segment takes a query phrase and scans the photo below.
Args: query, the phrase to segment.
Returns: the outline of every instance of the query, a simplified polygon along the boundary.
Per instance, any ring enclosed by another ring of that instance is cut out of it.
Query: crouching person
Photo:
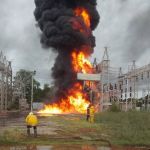
[[[26,118],[27,130],[27,135],[30,136],[30,128],[33,128],[34,130],[34,137],[37,137],[37,127],[38,121],[37,116],[32,113],[34,112],[30,112]]]

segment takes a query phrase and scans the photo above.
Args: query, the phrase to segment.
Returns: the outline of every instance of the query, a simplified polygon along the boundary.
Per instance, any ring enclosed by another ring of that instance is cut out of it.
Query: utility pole
[[[119,70],[118,81],[119,79],[118,86],[119,86],[118,89],[118,95],[117,95],[119,103],[120,102],[122,102],[122,98],[123,90],[122,92],[123,88],[123,78],[122,80],[123,76],[122,69],[120,66]]]
[[[101,64],[101,88],[102,94],[100,102],[101,106],[101,111],[103,111],[104,99],[104,90],[103,86],[105,83],[105,71],[107,74],[107,85],[109,85],[109,72],[110,62],[108,52],[108,47],[104,47],[105,49]]]
[[[147,78],[148,82],[147,80],[148,86],[148,101],[147,99],[148,103],[148,110],[150,107],[150,72],[148,71],[147,74]],[[149,68],[147,70],[149,70],[150,66],[150,65],[149,63],[147,67]]]
[[[33,75],[31,75],[31,113],[33,110]]]
[[[34,78],[33,77],[36,73],[36,71],[35,71],[31,73],[31,113],[33,110],[33,92],[34,84],[33,81],[34,83]]]
[[[135,73],[136,69],[136,63],[135,65],[136,61],[134,60],[133,59],[133,64],[132,68],[134,76],[133,74],[133,86],[134,94],[133,98],[134,98],[132,101],[132,107],[133,109],[133,105],[135,101],[136,97],[136,71]],[[135,108],[135,105],[134,106]]]
[[[126,113],[128,110],[128,83],[129,85],[128,80],[128,75],[126,81],[127,82],[126,85]]]
[[[103,110],[103,106],[104,98],[104,94],[103,90],[104,92],[103,87],[103,69],[102,67],[101,78],[101,90],[102,94],[100,102],[101,111],[100,109],[101,113]]]

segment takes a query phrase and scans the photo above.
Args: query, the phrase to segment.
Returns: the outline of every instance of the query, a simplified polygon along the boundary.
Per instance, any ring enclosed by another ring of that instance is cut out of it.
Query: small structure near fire
[[[83,89],[87,92],[89,96],[90,102],[96,106],[97,106],[98,111],[100,109],[99,105],[100,107],[100,89],[99,89],[101,78],[101,74],[88,74],[78,73],[77,75],[77,79],[83,81]]]

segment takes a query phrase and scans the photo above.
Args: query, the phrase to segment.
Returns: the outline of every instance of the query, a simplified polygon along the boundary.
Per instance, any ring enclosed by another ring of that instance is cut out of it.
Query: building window
[[[150,77],[150,73],[148,71],[147,73],[147,78],[149,78]]]
[[[138,82],[138,76],[136,76],[136,82]]]
[[[127,94],[125,94],[125,98],[127,98]]]
[[[132,92],[132,87],[130,87],[130,92]]]
[[[132,93],[130,93],[130,99],[132,97]]]
[[[122,85],[120,83],[119,89],[120,87],[120,91],[122,89]]]
[[[114,85],[110,84],[110,90],[113,90],[113,86]]]
[[[141,80],[143,80],[143,72],[141,75]]]

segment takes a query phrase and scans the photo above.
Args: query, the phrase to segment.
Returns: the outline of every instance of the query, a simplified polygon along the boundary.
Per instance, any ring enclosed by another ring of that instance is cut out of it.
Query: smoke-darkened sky
[[[103,54],[103,47],[108,46],[110,51],[109,52],[110,58],[112,62],[115,67],[125,66],[134,59],[137,60],[138,65],[142,65],[146,64],[150,62],[149,56],[150,56],[150,0],[98,0],[98,8],[101,18],[100,24],[94,33],[97,39],[96,40],[97,45],[93,54],[93,58],[96,56],[100,61]],[[57,54],[50,51],[42,48],[40,42],[40,33],[39,29],[35,27],[35,21],[33,13],[34,9],[35,9],[34,0],[1,0],[0,9],[0,48],[12,63],[14,73],[18,70],[22,68],[32,70],[37,70],[36,78],[42,83],[51,83],[52,79],[50,76],[51,70],[52,65],[53,67],[54,60]]]

